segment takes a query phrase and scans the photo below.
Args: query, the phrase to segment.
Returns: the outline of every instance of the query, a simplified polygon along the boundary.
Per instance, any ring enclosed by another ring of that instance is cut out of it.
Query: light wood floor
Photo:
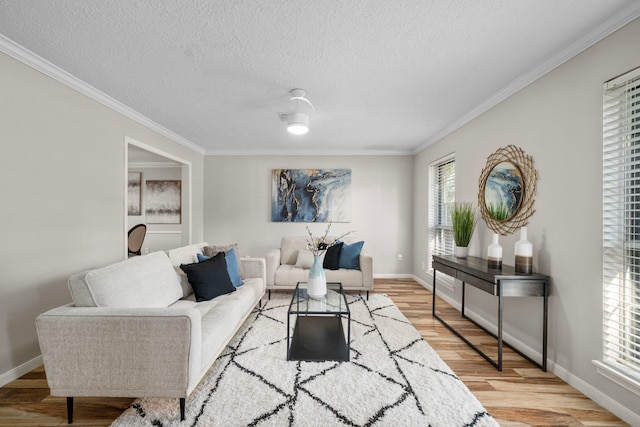
[[[503,371],[499,372],[435,319],[431,315],[432,294],[414,281],[409,279],[376,279],[376,293],[384,293],[390,296],[395,303],[446,363],[451,367],[486,408],[502,426],[623,426],[628,425],[550,373],[546,373],[507,348],[504,353]],[[0,426],[51,426],[66,425],[66,402],[64,398],[50,396],[45,377],[44,368],[40,367],[0,389]],[[133,399],[113,398],[75,398],[74,426],[107,426],[129,406]],[[473,336],[474,343],[482,344],[487,349],[495,348],[495,340],[459,318],[459,313],[442,301],[438,299],[437,311],[458,328],[465,328],[465,335]]]

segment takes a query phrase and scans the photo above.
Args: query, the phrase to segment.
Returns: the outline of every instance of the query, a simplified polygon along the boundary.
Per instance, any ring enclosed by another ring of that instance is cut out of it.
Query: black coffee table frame
[[[318,361],[349,361],[350,353],[350,332],[351,320],[349,307],[341,283],[327,283],[327,296],[320,300],[311,299],[307,293],[307,282],[298,282],[294,291],[289,307],[287,317],[287,360]],[[295,325],[291,337],[291,316],[296,316]],[[346,318],[347,335],[345,336],[342,318]]]

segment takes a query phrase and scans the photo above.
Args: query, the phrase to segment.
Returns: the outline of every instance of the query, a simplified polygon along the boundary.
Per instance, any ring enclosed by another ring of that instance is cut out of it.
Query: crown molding
[[[399,150],[386,151],[368,150],[325,151],[312,149],[310,150],[299,149],[301,150],[288,150],[284,151],[272,150],[248,151],[213,150],[207,150],[205,153],[206,156],[277,156],[281,157],[286,156],[412,156],[415,154],[410,150],[405,151]]]
[[[160,168],[182,168],[183,165],[178,163],[172,162],[129,162],[128,165],[131,170],[137,168],[141,169]]]
[[[545,75],[555,69],[637,18],[640,17],[640,2],[634,2],[612,17],[587,33],[582,37],[566,47],[557,51],[528,72],[515,79],[501,90],[494,94],[482,103],[433,136],[413,150],[412,154],[417,154],[429,146],[439,141],[524,88]]]
[[[96,101],[134,121],[170,139],[183,146],[200,154],[204,154],[204,149],[196,144],[173,132],[95,88],[8,38],[0,33],[0,51],[80,93]]]

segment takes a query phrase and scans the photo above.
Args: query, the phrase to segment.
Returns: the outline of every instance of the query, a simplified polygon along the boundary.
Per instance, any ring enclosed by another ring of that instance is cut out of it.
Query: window
[[[434,163],[430,166],[429,187],[429,246],[428,250],[429,258],[429,270],[431,267],[431,254],[453,254],[454,243],[450,215],[450,206],[455,200],[455,157],[451,155]]]
[[[640,384],[640,68],[604,84],[603,134],[603,267],[604,335],[603,364],[595,364],[610,371],[618,380],[637,388]]]

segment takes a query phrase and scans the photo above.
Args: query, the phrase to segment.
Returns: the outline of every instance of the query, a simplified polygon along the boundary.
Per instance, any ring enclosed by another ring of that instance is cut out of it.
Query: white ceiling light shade
[[[307,133],[309,128],[309,115],[304,113],[298,112],[294,112],[288,114],[288,126],[287,128],[288,132],[297,135],[299,135]]]
[[[294,89],[290,91],[292,97],[289,99],[295,103],[294,111],[287,115],[288,126],[287,128],[288,132],[297,135],[306,134],[309,129],[309,115],[310,111],[314,111],[314,108],[310,101],[305,96],[307,92],[303,89]]]

